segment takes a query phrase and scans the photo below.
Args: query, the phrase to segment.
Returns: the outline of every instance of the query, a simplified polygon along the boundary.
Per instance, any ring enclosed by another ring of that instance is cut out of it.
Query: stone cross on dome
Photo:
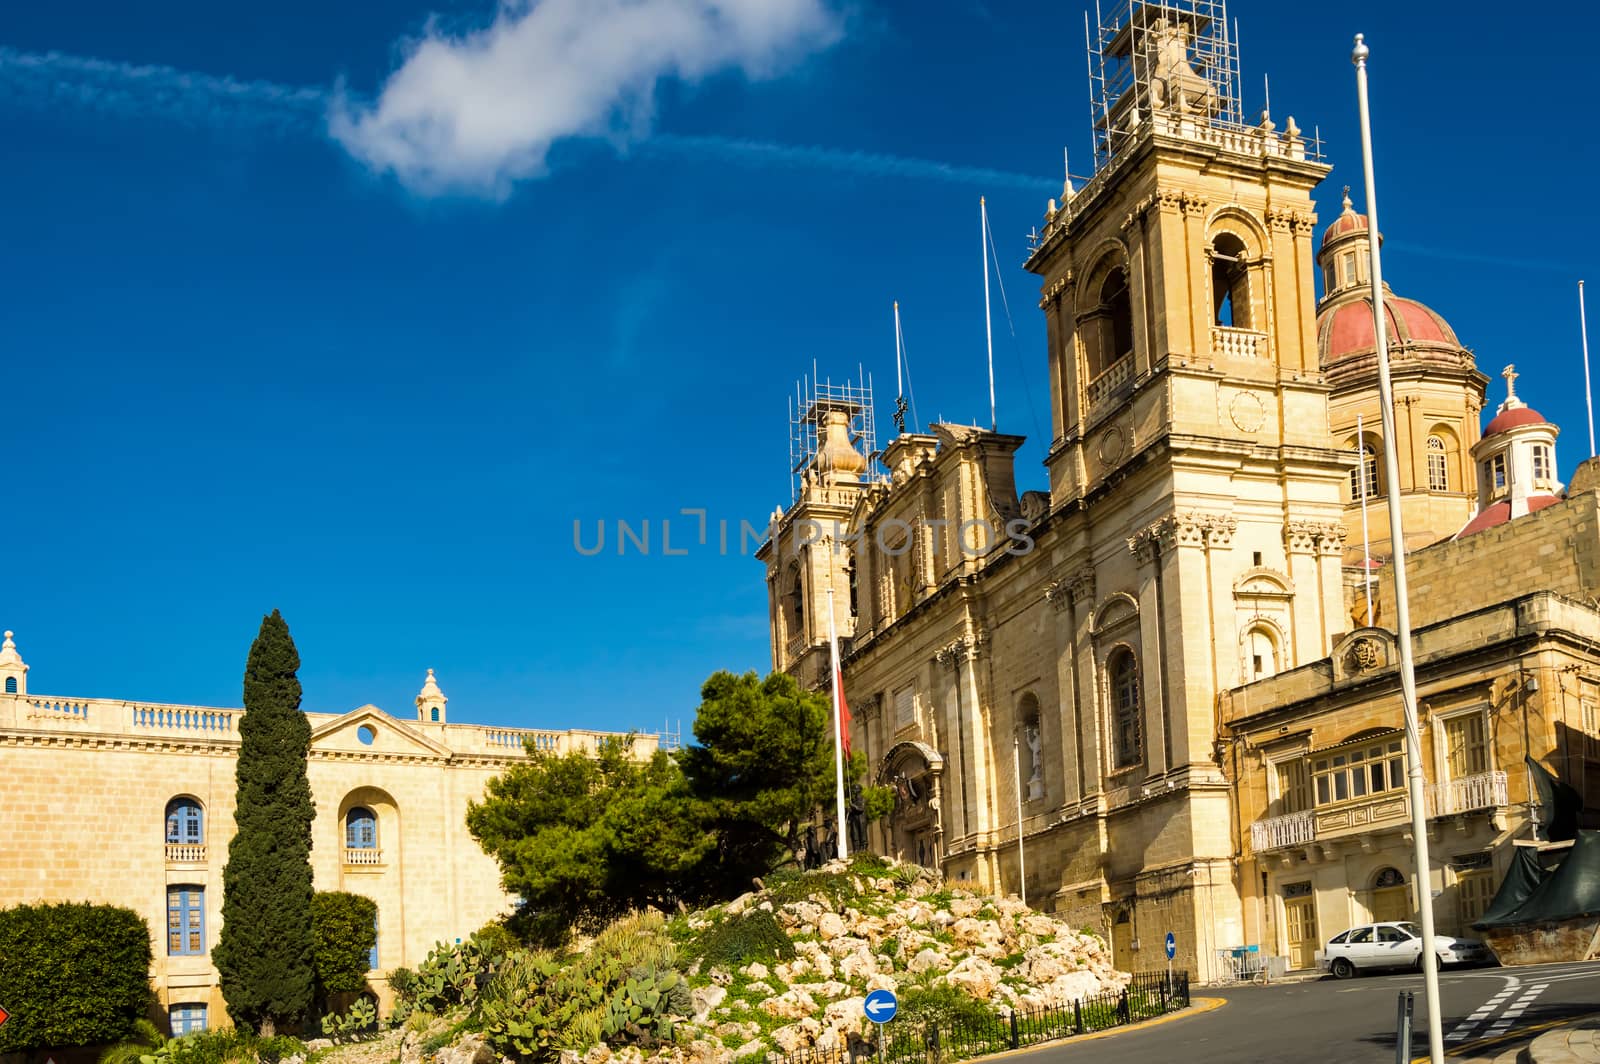
[[[1508,395],[1508,399],[1516,398],[1514,390],[1514,381],[1519,375],[1514,368],[1514,364],[1508,364],[1502,373],[1507,383]]]

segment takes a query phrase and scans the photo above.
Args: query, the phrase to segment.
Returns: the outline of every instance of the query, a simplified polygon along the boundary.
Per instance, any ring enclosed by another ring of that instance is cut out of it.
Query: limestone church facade
[[[1106,936],[1121,968],[1160,968],[1164,933],[1175,933],[1182,966],[1212,976],[1220,949],[1251,943],[1306,967],[1319,940],[1376,913],[1367,866],[1345,868],[1311,836],[1266,851],[1252,843],[1252,822],[1285,813],[1276,778],[1259,752],[1265,711],[1307,774],[1304,811],[1315,808],[1319,751],[1357,738],[1388,752],[1400,715],[1384,624],[1388,505],[1402,506],[1411,549],[1489,530],[1507,536],[1562,489],[1554,480],[1554,428],[1534,413],[1477,429],[1488,381],[1442,317],[1418,302],[1384,294],[1397,398],[1401,483],[1383,484],[1373,319],[1366,276],[1367,225],[1351,204],[1319,234],[1311,193],[1328,172],[1294,122],[1229,120],[1225,84],[1205,78],[1195,59],[1208,28],[1201,3],[1133,4],[1101,41],[1135,73],[1097,123],[1098,171],[1080,190],[1067,182],[1025,264],[1041,281],[1052,411],[1048,492],[1016,493],[1011,465],[1021,437],[953,424],[900,432],[870,462],[851,433],[861,411],[826,396],[805,412],[818,442],[758,558],[766,565],[773,663],[817,687],[830,685],[828,626],[838,629],[855,748],[868,751],[874,779],[896,787],[896,811],[871,831],[872,848],[942,869],[950,879],[1016,893]],[[1459,817],[1493,805],[1461,835],[1474,872],[1503,868],[1514,838],[1529,831],[1526,785],[1503,777],[1524,751],[1547,758],[1558,735],[1544,719],[1531,731],[1495,723],[1495,750],[1478,743],[1470,768],[1503,776],[1446,808]],[[1434,611],[1436,666],[1468,685],[1440,679],[1447,715],[1495,703],[1515,715],[1541,711],[1482,676],[1478,628]],[[1536,644],[1549,667],[1599,670],[1600,615],[1572,600],[1594,573],[1553,578],[1538,608],[1596,643]],[[1398,833],[1351,844],[1398,877],[1414,913],[1418,878]],[[1534,587],[1491,589],[1479,584],[1464,609],[1511,602]],[[1508,604],[1506,645],[1529,651],[1526,611]],[[1350,792],[1328,793],[1328,813],[1347,813],[1347,836],[1364,835]],[[1374,660],[1341,673],[1358,637],[1372,641]],[[1420,880],[1452,883],[1448,854]]]
[[[41,694],[30,691],[30,669],[9,630],[0,644],[0,761],[6,777],[0,801],[0,908],[26,903],[80,901],[123,905],[141,914],[153,932],[153,989],[174,1034],[229,1024],[210,953],[221,927],[222,875],[234,829],[235,775],[242,710]],[[466,831],[468,802],[482,798],[487,782],[537,749],[559,753],[593,749],[604,732],[531,730],[449,722],[446,697],[430,669],[410,713],[402,720],[371,704],[343,713],[308,713],[313,731],[308,771],[316,810],[311,857],[316,890],[344,890],[371,897],[378,905],[378,936],[367,979],[387,1008],[387,971],[420,963],[435,944],[463,938],[512,908],[496,866]],[[647,755],[656,748],[657,736],[635,735],[635,752]]]

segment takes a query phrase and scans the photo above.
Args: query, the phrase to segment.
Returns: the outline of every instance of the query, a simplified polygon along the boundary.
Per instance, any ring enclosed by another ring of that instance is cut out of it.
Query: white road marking
[[[1445,1040],[1451,1042],[1465,1041],[1473,1034],[1479,1025],[1516,992],[1520,985],[1520,977],[1502,973],[1497,976],[1504,982],[1503,988],[1449,1032]]]
[[[1490,1028],[1487,1036],[1492,1038],[1509,1030],[1513,1024],[1542,992],[1548,988],[1549,982],[1541,982],[1532,985],[1504,1012],[1494,1026]]]

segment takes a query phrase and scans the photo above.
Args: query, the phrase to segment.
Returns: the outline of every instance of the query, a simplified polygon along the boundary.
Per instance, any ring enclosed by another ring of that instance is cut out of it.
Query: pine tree
[[[249,1026],[266,1037],[307,1017],[313,1001],[315,981],[312,905],[311,828],[315,812],[307,772],[311,725],[300,709],[299,658],[285,621],[276,609],[263,622],[248,657],[244,678],[244,712],[239,727],[241,743],[237,764],[236,825],[224,871],[223,927],[213,954],[228,1010],[236,1025]]]

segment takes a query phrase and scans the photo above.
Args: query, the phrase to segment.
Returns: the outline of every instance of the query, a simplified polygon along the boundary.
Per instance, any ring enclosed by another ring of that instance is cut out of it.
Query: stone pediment
[[[1234,595],[1240,598],[1291,598],[1294,593],[1293,585],[1287,576],[1267,567],[1254,567],[1243,572],[1234,583]]]
[[[1398,660],[1398,650],[1394,635],[1386,630],[1375,627],[1363,627],[1355,630],[1336,642],[1331,656],[1335,686],[1371,678],[1373,674],[1395,667]]]
[[[373,705],[365,705],[314,727],[311,738],[311,748],[314,753],[331,753],[393,757],[449,758],[452,752],[440,743],[430,739]],[[363,728],[369,731],[371,742],[363,741]]]

